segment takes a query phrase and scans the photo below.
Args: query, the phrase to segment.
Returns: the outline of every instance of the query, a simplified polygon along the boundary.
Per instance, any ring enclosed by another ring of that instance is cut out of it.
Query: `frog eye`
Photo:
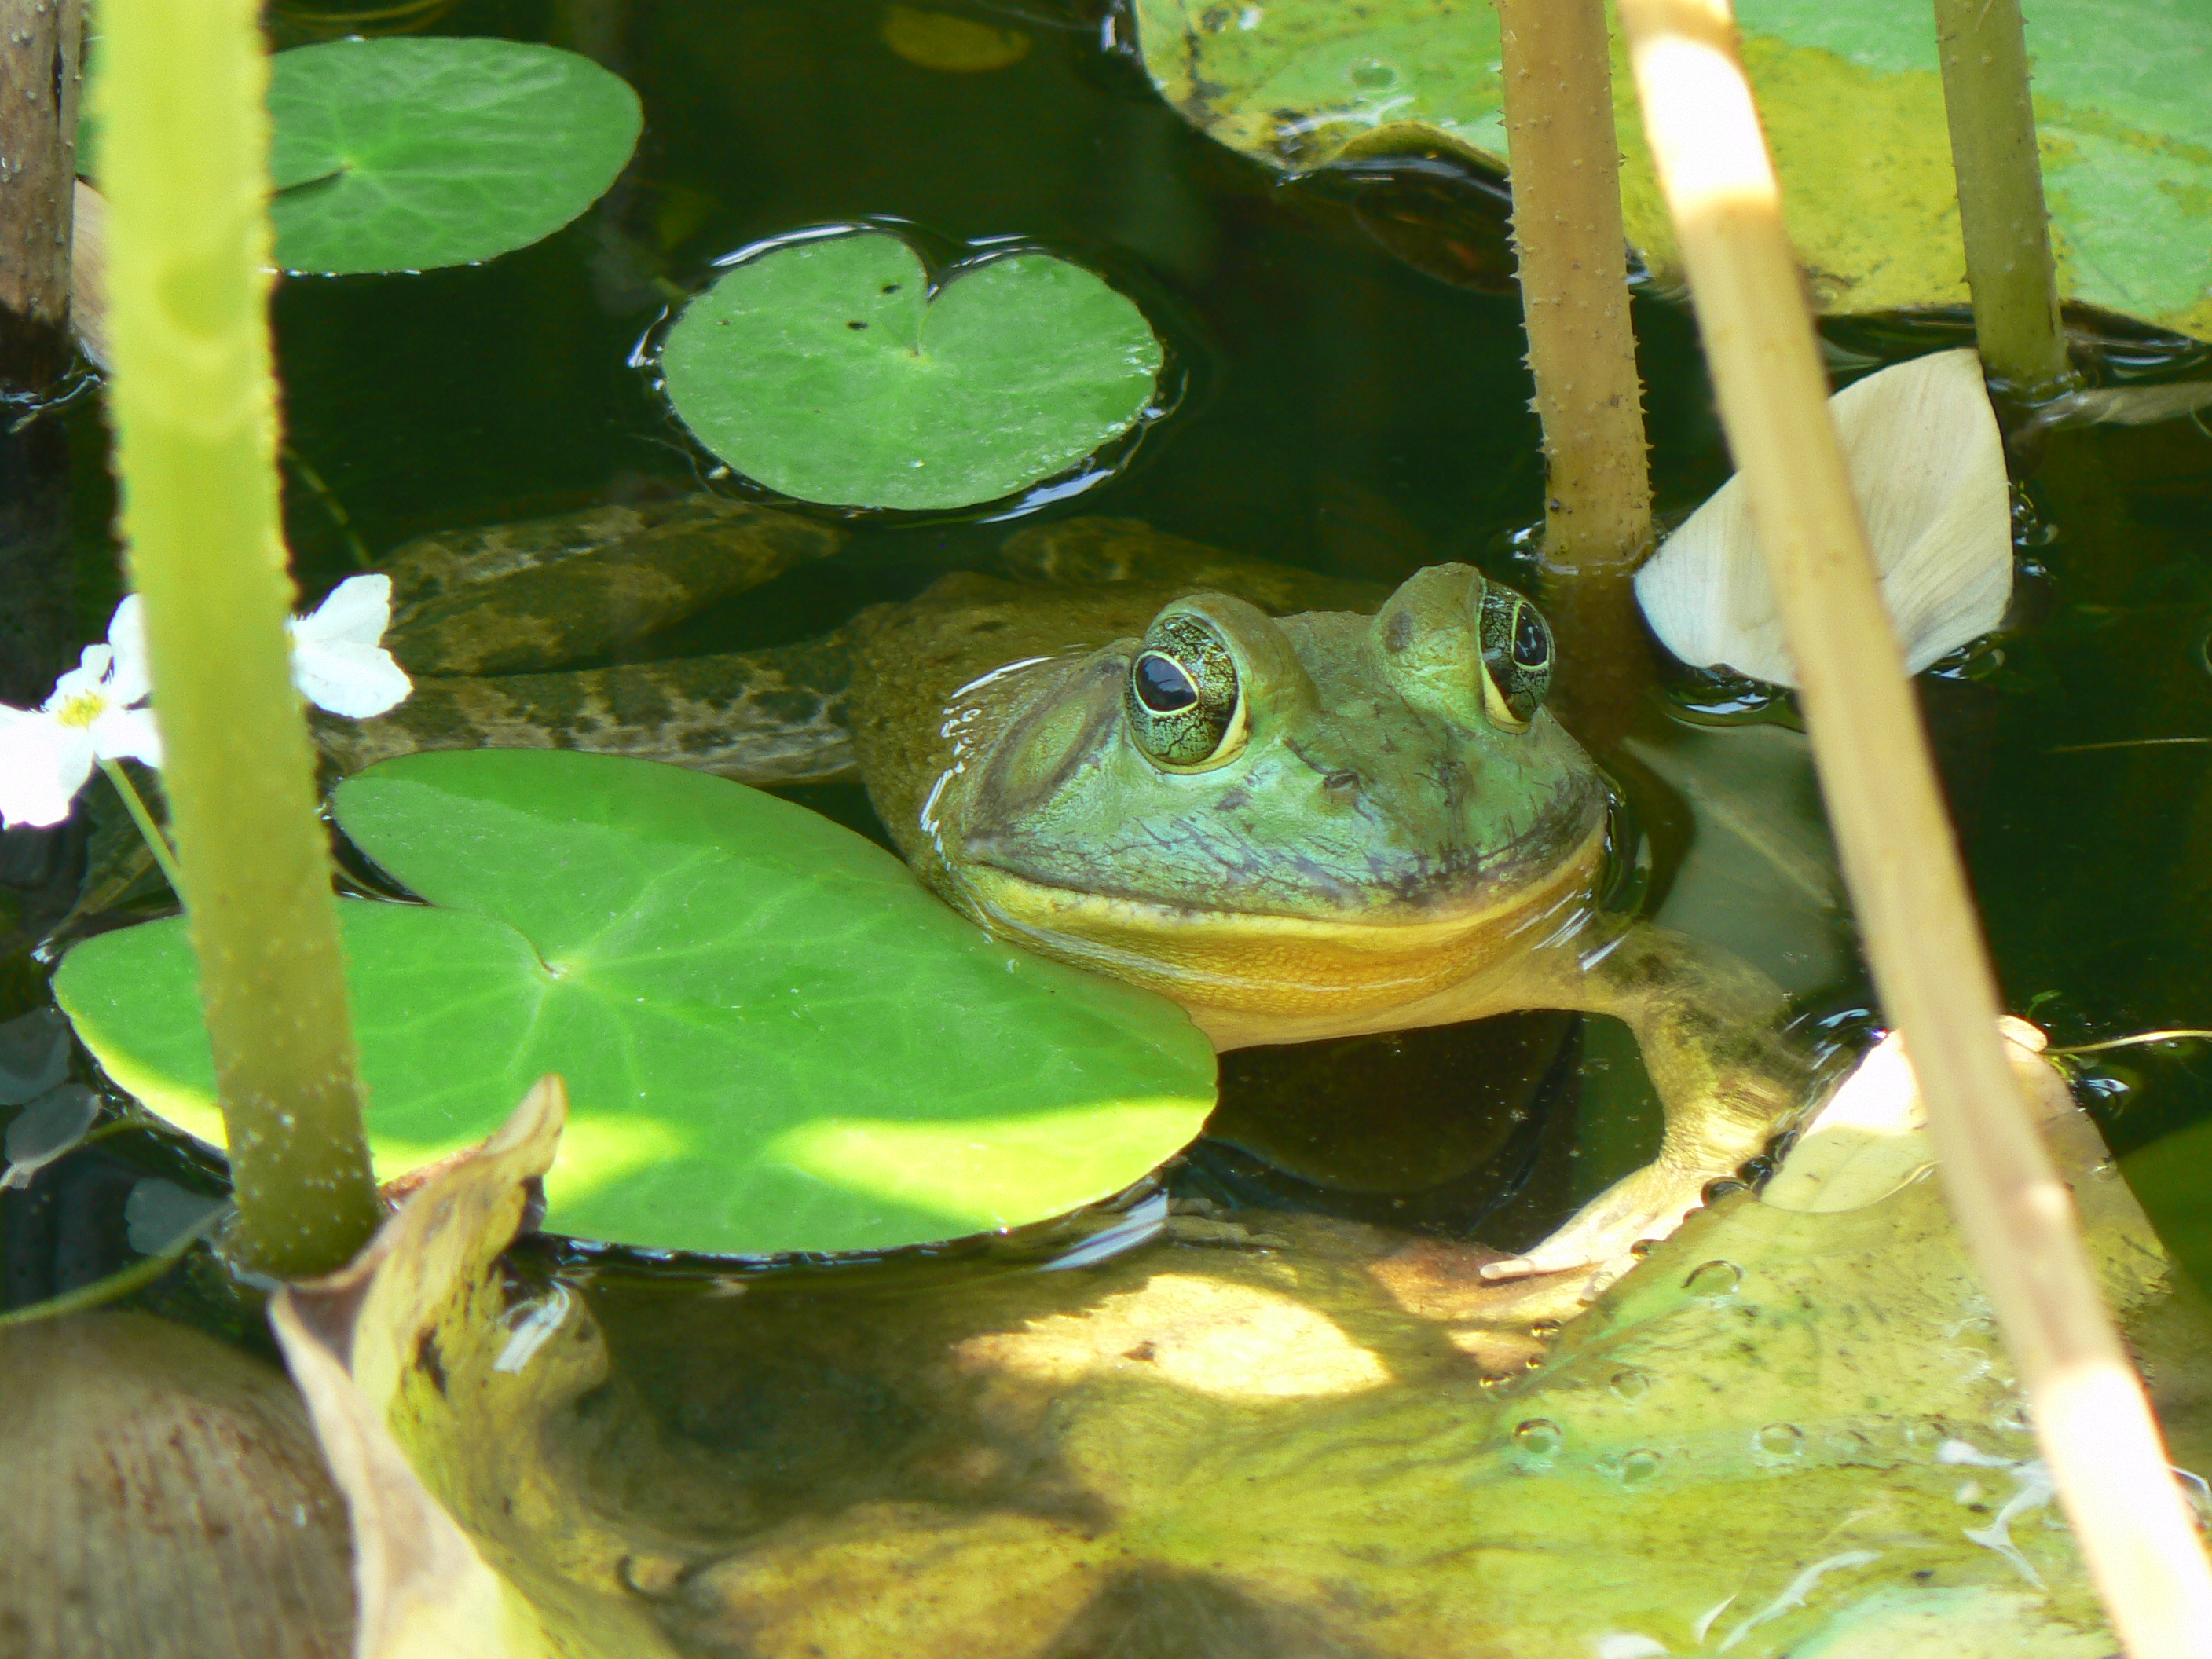
[[[1553,659],[1553,638],[1547,624],[1533,604],[1510,588],[1488,583],[1482,601],[1480,635],[1485,674],[1485,706],[1493,723],[1508,731],[1527,731],[1548,690]]]
[[[1155,620],[1131,666],[1125,701],[1129,726],[1139,748],[1153,761],[1171,769],[1200,770],[1223,764],[1241,750],[1245,740],[1246,716],[1236,661],[1225,640],[1206,621],[1188,613],[1172,613]]]

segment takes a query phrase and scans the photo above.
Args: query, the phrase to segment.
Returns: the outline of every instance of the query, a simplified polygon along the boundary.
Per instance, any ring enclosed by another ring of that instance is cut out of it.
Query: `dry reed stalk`
[[[1561,665],[1556,677],[1571,728],[1601,749],[1611,747],[1606,711],[1629,711],[1647,656],[1630,581],[1652,544],[1645,434],[1630,312],[1607,31],[1602,0],[1495,0],[1500,23],[1504,112],[1512,167],[1513,223],[1525,322],[1547,463],[1546,601],[1559,637]]]
[[[1727,0],[1619,0],[1648,134],[1679,238],[1729,438],[1743,477],[1800,677],[1802,702],[1878,989],[1913,1059],[1947,1188],[2030,1400],[2041,1448],[2110,1616],[2134,1659],[2179,1659],[2212,1653],[2212,1575],[2142,1390],[2104,1310],[2079,1239],[2070,1195],[2057,1178],[2002,1054],[1995,987],[1909,683],[1875,585],[1872,562],[1826,400],[1826,386],[1800,280],[1783,228],[1778,188],[1741,62]]]
[[[1978,343],[1989,374],[2021,395],[2034,396],[2058,390],[2072,375],[2060,319],[2054,262],[2029,86],[2029,69],[2019,0],[1934,0],[1946,107]]]

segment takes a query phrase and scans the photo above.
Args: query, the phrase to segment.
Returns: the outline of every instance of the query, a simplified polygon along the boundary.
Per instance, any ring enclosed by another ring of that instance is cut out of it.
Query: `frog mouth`
[[[1475,976],[1585,920],[1606,854],[1606,827],[1602,812],[1572,825],[1573,832],[1510,844],[1485,863],[1480,878],[1335,915],[1299,915],[1154,898],[1072,886],[1002,860],[979,855],[958,876],[960,907],[992,930],[1050,957],[1160,991],[1194,1010],[1224,1009],[1280,1017],[1379,1017],[1368,1029],[1391,1029],[1383,1013]]]

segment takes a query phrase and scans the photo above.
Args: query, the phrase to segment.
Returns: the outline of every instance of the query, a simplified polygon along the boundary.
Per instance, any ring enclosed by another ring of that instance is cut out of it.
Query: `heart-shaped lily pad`
[[[933,295],[922,260],[897,236],[870,232],[785,244],[738,265],[692,301],[670,333],[661,358],[668,398],[687,427],[734,469],[772,489],[803,501],[872,507],[939,510],[994,500],[1066,470],[1135,422],[1153,394],[1162,349],[1137,306],[1089,270],[1046,254],[1012,254],[957,269]]]
[[[538,241],[576,217],[609,187],[628,159],[642,126],[640,101],[627,83],[583,57],[550,47],[490,39],[344,40],[285,52],[273,58],[268,100],[272,120],[272,210],[277,263],[287,270],[335,273],[418,270],[481,261]]]
[[[894,858],[826,818],[744,785],[652,763],[554,751],[488,750],[409,756],[368,769],[337,791],[336,814],[356,843],[429,904],[343,903],[348,966],[378,1175],[384,1180],[482,1139],[541,1073],[561,1073],[574,1103],[570,1128],[547,1187],[549,1229],[640,1246],[735,1254],[890,1248],[1028,1223],[1113,1193],[1192,1139],[1212,1103],[1212,1049],[1172,1003],[1000,945],[926,893]],[[105,934],[71,950],[54,981],[61,1004],[111,1076],[160,1114],[210,1142],[222,1136],[184,925],[173,920]]]

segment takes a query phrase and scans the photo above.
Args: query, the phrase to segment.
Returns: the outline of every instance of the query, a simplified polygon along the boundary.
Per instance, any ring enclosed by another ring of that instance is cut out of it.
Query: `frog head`
[[[932,823],[948,896],[990,926],[1053,955],[1155,987],[1188,1004],[1289,1014],[1398,1006],[1482,969],[1584,902],[1601,862],[1607,795],[1593,765],[1541,706],[1553,655],[1549,629],[1529,600],[1462,564],[1417,572],[1372,617],[1325,611],[1275,618],[1231,595],[1200,591],[1166,603],[1140,636],[1072,655],[974,692],[1012,702],[981,723],[994,731]]]

